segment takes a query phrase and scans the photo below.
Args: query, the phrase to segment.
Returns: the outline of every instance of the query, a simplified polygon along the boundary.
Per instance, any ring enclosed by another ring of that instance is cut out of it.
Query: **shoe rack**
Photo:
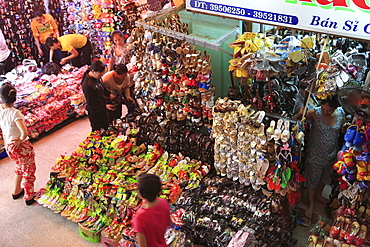
[[[12,59],[13,63],[17,64],[21,63],[23,59],[27,58],[34,59],[38,60],[38,56],[37,51],[32,33],[30,26],[30,21],[32,17],[32,13],[36,10],[44,10],[44,1],[26,0],[21,2],[22,4],[18,1],[0,1],[0,27],[2,30],[5,38],[7,42],[8,46],[11,51]]]

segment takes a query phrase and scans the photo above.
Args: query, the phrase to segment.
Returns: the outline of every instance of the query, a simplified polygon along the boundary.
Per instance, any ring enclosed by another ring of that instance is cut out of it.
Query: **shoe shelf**
[[[2,31],[7,42],[9,48],[11,52],[12,60],[15,65],[22,63],[23,59],[29,58],[34,59],[38,58],[37,50],[30,26],[30,21],[32,18],[33,12],[35,9],[44,10],[43,1],[27,0],[21,2],[17,1],[0,1],[0,27]]]

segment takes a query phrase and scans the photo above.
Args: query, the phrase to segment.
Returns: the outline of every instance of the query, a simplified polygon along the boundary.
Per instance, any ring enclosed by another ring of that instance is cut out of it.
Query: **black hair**
[[[16,100],[16,95],[17,93],[15,88],[11,83],[7,82],[2,85],[1,84],[0,91],[0,95],[3,103],[10,104],[10,103],[14,103]]]
[[[37,10],[33,12],[33,18],[40,17],[44,16],[43,15],[42,11],[38,10]]]
[[[128,72],[127,66],[124,64],[119,64],[114,66],[114,70],[118,75],[122,75]]]
[[[57,38],[52,37],[48,37],[46,40],[45,44],[48,49],[50,49],[50,47],[54,45],[54,44],[59,42]]]
[[[103,62],[99,60],[95,60],[97,61],[93,61],[90,67],[90,71],[100,72],[99,73],[106,71],[105,70],[105,66]]]
[[[326,98],[321,100],[320,103],[320,105],[328,105],[329,107],[336,108],[339,106],[340,106],[338,98],[339,97],[335,94],[336,95],[330,95]]]
[[[123,38],[124,37],[123,33],[119,30],[114,30],[111,34],[111,40],[113,40],[113,37],[116,35],[118,35]]]
[[[161,183],[160,179],[157,175],[151,174],[143,174],[139,176],[138,181],[138,190],[142,198],[148,200],[149,202],[153,202],[157,197],[159,194],[161,190]]]

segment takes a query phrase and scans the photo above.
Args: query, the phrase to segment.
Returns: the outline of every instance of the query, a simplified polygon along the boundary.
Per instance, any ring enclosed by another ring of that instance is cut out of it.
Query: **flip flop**
[[[291,177],[291,170],[288,166],[287,168],[283,169],[282,173],[282,177],[281,186],[282,188],[286,188]]]
[[[281,135],[281,141],[283,142],[287,142],[289,140],[290,136],[290,123],[289,121],[285,121],[284,124],[284,129]]]
[[[266,131],[267,141],[270,141],[273,137],[275,125],[276,124],[275,120],[271,120],[270,125],[267,129]]]
[[[277,123],[277,125],[274,131],[273,138],[276,141],[280,140],[281,135],[282,131],[283,120],[279,119]]]

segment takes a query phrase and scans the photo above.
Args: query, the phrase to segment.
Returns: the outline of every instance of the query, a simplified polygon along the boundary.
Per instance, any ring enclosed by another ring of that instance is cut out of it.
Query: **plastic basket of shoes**
[[[91,242],[96,243],[100,242],[101,238],[101,230],[97,231],[93,230],[91,230],[88,228],[83,227],[81,224],[78,224],[78,232],[80,236],[87,240]]]

